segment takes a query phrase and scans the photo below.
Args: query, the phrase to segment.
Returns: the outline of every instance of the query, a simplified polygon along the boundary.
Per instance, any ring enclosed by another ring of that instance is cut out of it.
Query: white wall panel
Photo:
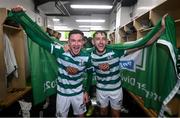
[[[121,27],[130,22],[135,18],[145,13],[154,7],[164,2],[165,1],[167,0],[138,0],[138,1],[134,6],[128,7],[119,7],[121,8],[117,9],[116,16],[116,25],[115,40],[117,42],[119,42],[119,27]]]
[[[16,6],[17,5],[21,5],[26,9],[26,13],[34,20],[32,21],[38,21],[37,23],[41,26],[45,25],[44,24],[44,16],[43,14],[39,15],[41,14],[36,14],[34,10],[34,4],[32,0],[0,0],[0,8],[9,8],[9,9]]]
[[[133,17],[137,17],[142,14],[148,11],[158,5],[167,0],[138,0],[138,1],[134,8],[133,13]]]
[[[126,24],[136,17],[137,17],[142,14],[148,11],[152,8],[160,4],[165,1],[167,0],[138,0],[138,1],[134,6],[128,7],[122,7],[118,10],[116,16],[119,18],[116,18],[116,28],[119,27],[120,27]],[[132,18],[131,19],[130,14],[132,14]]]

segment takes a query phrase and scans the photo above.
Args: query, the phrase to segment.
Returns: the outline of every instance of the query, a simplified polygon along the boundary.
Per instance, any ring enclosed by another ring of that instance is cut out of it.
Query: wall
[[[44,17],[43,13],[39,14],[36,14],[34,10],[34,5],[33,0],[0,0],[0,8],[9,8],[9,9],[16,6],[17,5],[21,5],[26,9],[26,13],[34,20],[32,21],[38,21],[38,24],[41,26],[45,25],[44,24]]]
[[[34,9],[34,5],[33,0],[0,0],[0,8],[6,8],[11,9],[11,8],[16,6],[17,5],[21,5],[26,9],[26,13],[28,14],[33,21],[37,22],[38,25],[43,26],[45,25],[44,21],[45,21],[44,19],[45,17],[42,11],[41,14],[39,14],[35,13]],[[28,62],[29,64],[28,55],[28,51],[26,47],[25,50],[25,56],[26,60],[25,58],[26,67],[25,68],[26,76],[27,78],[30,74],[29,68],[28,65],[29,65]],[[25,39],[25,45],[27,48],[27,44]],[[25,36],[26,38],[26,35]]]
[[[116,11],[115,10],[113,11],[112,12],[109,17],[109,31],[110,33],[113,32],[116,26]]]
[[[117,8],[116,17],[116,31],[115,40],[116,42],[120,42],[120,41],[118,30],[119,30],[118,28],[123,26],[124,25],[128,23],[135,18],[148,11],[154,7],[160,4],[165,1],[167,0],[138,0],[138,1],[134,6],[128,7],[123,7],[119,6],[118,10]]]
[[[119,32],[119,27],[121,27],[131,21],[130,13],[132,12],[133,7],[121,7],[121,4],[118,8],[117,6],[116,22],[116,25],[115,30],[116,28],[115,35],[115,42],[118,43],[121,41],[118,39],[120,39]]]
[[[165,1],[167,0],[138,0],[137,4],[134,6],[133,13],[133,18],[137,17],[142,14],[148,11],[154,7],[160,4]]]

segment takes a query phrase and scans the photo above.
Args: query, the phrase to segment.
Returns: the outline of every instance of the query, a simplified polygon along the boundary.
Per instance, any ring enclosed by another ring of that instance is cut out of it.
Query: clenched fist
[[[18,5],[13,8],[12,9],[13,13],[14,12],[26,11],[26,10],[23,6],[19,5]]]
[[[109,69],[109,64],[107,63],[102,63],[104,64],[99,64],[98,66],[100,70],[104,71],[108,71]]]
[[[69,75],[73,75],[77,74],[78,70],[79,69],[69,66],[67,68],[66,66],[66,71]]]

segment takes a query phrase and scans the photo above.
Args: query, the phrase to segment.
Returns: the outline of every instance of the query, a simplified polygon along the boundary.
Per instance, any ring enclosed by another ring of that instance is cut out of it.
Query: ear
[[[68,42],[69,45],[70,43],[70,39],[69,38],[67,42]]]
[[[94,46],[95,43],[94,42],[94,39],[92,39],[91,42]]]
[[[105,40],[107,46],[108,43],[108,39]]]

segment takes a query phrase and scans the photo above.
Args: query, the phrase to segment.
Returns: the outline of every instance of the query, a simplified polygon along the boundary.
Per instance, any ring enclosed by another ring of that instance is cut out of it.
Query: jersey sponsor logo
[[[146,64],[145,66],[146,60],[147,50],[145,49],[143,50],[139,50],[133,53],[126,56],[120,58],[120,62],[119,65],[121,69],[125,69],[131,71],[136,72],[136,68],[137,69],[144,71],[145,71]]]
[[[135,64],[134,66],[134,61],[132,60],[129,60],[125,61],[120,61],[119,65],[120,63],[120,68],[123,69],[134,70]]]

